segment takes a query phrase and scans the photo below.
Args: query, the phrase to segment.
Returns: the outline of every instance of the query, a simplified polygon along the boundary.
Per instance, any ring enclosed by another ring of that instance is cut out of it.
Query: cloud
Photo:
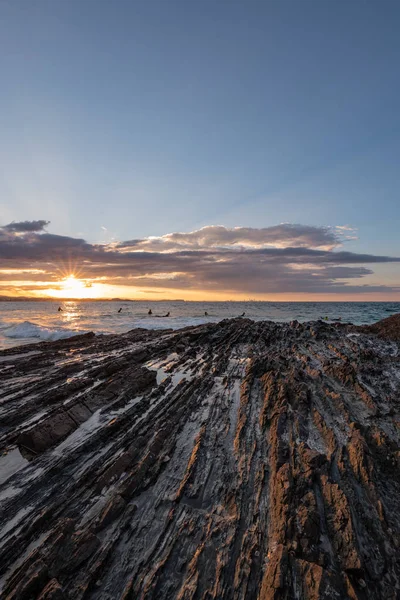
[[[374,274],[369,265],[400,262],[400,258],[350,252],[340,248],[345,242],[350,231],[352,239],[354,230],[346,226],[335,228],[290,224],[283,224],[267,228],[226,228],[222,226],[210,226],[187,233],[171,233],[164,236],[139,239],[107,244],[91,244],[80,238],[57,235],[42,231],[49,222],[42,220],[8,224],[0,229],[0,269],[41,269],[44,274],[37,272],[29,280],[58,281],[61,275],[78,270],[81,278],[90,283],[94,281],[116,285],[131,285],[137,288],[149,288],[206,291],[258,294],[287,293],[355,293],[400,291],[400,285],[364,285],[361,280]]]
[[[132,240],[121,243],[119,247],[124,249],[154,251],[160,252],[189,249],[218,249],[222,250],[228,247],[235,248],[261,248],[272,247],[285,248],[290,246],[315,248],[332,249],[340,245],[343,238],[342,228],[319,227],[287,223],[266,228],[255,228],[245,227],[227,228],[223,226],[209,226],[187,233],[172,233],[162,236],[136,240]]]
[[[38,232],[43,230],[46,226],[50,224],[50,221],[42,220],[36,220],[34,221],[12,222],[2,228],[6,231],[15,232]]]

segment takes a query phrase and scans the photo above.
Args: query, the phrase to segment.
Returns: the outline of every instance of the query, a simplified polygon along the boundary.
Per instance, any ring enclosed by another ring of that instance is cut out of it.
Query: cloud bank
[[[67,269],[79,270],[79,276],[89,282],[100,281],[105,284],[131,286],[137,288],[167,289],[215,292],[245,293],[250,295],[296,293],[340,294],[374,292],[400,292],[400,280],[398,286],[364,284],[362,279],[373,274],[372,265],[400,262],[400,258],[350,252],[342,249],[346,241],[356,238],[354,230],[347,226],[337,227],[322,227],[294,224],[285,224],[264,228],[209,226],[190,232],[177,232],[158,237],[151,237],[107,244],[90,243],[82,239],[48,233],[45,229],[50,223],[44,220],[13,223],[0,227],[0,278],[11,281],[16,272],[25,272],[23,278],[27,280],[24,290],[32,289],[27,282],[58,281]]]
[[[294,224],[283,224],[267,228],[247,228],[243,227],[229,228],[221,226],[210,226],[188,233],[173,233],[158,237],[152,237],[145,239],[127,241],[119,245],[120,248],[126,248],[134,250],[159,251],[175,251],[189,249],[225,249],[256,248],[275,247],[279,248],[296,247],[306,247],[330,250],[341,244],[342,240],[350,238],[349,232],[354,231],[349,228],[337,227],[339,228],[316,227]]]

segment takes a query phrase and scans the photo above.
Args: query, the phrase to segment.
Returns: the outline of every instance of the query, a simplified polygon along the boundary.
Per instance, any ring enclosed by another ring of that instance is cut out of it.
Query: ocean
[[[122,333],[138,327],[153,329],[170,328],[175,329],[239,316],[244,312],[246,317],[256,320],[289,321],[296,319],[303,322],[327,317],[331,321],[339,319],[343,322],[351,322],[355,324],[368,324],[400,312],[400,302],[207,302],[163,301],[158,302],[128,301],[67,301],[62,303],[63,312],[58,312],[59,301],[20,301],[16,302],[0,302],[0,349],[38,341],[62,339],[81,333],[92,331],[98,334]],[[161,317],[169,312],[169,318]],[[153,314],[148,316],[149,308]]]

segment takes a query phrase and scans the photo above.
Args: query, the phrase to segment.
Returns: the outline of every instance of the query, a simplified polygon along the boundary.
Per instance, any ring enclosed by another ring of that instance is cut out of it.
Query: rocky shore
[[[0,353],[0,597],[10,600],[115,599],[219,599],[302,600],[327,599],[395,600],[400,598],[400,318],[399,314],[367,328],[321,322],[280,324],[237,319],[175,331],[134,330],[124,335],[104,336],[85,335],[61,341],[14,348]]]

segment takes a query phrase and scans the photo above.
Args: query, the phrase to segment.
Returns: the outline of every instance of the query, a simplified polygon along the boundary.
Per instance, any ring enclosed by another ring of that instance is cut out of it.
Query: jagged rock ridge
[[[84,336],[0,352],[0,444],[0,568],[3,597],[9,599],[254,599],[395,599],[400,597],[399,519],[400,501],[399,407],[400,371],[399,343],[347,325],[253,322],[243,318],[177,331],[136,330],[121,336]]]

